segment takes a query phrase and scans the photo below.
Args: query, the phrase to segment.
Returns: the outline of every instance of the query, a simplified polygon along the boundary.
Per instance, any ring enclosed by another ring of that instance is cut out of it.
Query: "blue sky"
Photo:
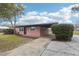
[[[42,12],[45,11],[51,12],[55,12],[63,8],[63,7],[67,7],[76,3],[27,3],[23,5],[26,7],[25,12],[34,11]]]

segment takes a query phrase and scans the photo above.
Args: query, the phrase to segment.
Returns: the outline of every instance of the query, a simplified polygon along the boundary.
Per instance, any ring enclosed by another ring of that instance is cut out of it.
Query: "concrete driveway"
[[[71,42],[65,42],[55,41],[51,41],[51,43],[49,43],[49,44],[46,48],[41,54],[41,56],[79,56],[79,36],[75,35],[73,36],[75,37],[73,37]]]

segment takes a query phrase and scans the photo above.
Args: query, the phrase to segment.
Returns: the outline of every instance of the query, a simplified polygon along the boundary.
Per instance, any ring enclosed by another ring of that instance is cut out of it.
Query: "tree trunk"
[[[14,21],[14,34],[17,32],[15,32],[16,20],[16,16],[13,18],[15,18]]]

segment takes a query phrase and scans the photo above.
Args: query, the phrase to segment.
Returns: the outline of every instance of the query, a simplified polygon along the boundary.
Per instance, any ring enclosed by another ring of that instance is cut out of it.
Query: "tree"
[[[71,14],[74,15],[76,14],[79,15],[79,6],[75,6],[71,8]]]
[[[71,8],[72,12],[72,13],[76,12],[74,13],[79,12],[79,6],[75,7],[73,7]]]
[[[14,10],[12,15],[14,18],[14,27],[16,25],[16,21],[17,17],[19,17],[24,14],[24,6],[20,4],[18,4]]]
[[[21,15],[22,15],[24,10],[24,6],[21,4],[8,3],[3,3],[1,4],[0,5],[0,18],[1,18],[5,21],[9,21],[11,23],[11,27],[14,28],[16,23],[16,19]]]
[[[73,15],[77,14],[79,17],[79,6],[75,6],[71,8],[71,14]],[[77,20],[77,24],[79,24],[79,20]]]

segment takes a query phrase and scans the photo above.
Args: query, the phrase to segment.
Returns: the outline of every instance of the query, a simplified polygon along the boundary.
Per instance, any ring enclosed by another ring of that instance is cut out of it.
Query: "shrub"
[[[73,35],[74,26],[71,24],[54,24],[56,25],[52,25],[52,31],[55,35],[57,40],[68,41],[70,41]]]
[[[3,30],[4,34],[14,34],[14,30],[12,29],[5,29]]]

